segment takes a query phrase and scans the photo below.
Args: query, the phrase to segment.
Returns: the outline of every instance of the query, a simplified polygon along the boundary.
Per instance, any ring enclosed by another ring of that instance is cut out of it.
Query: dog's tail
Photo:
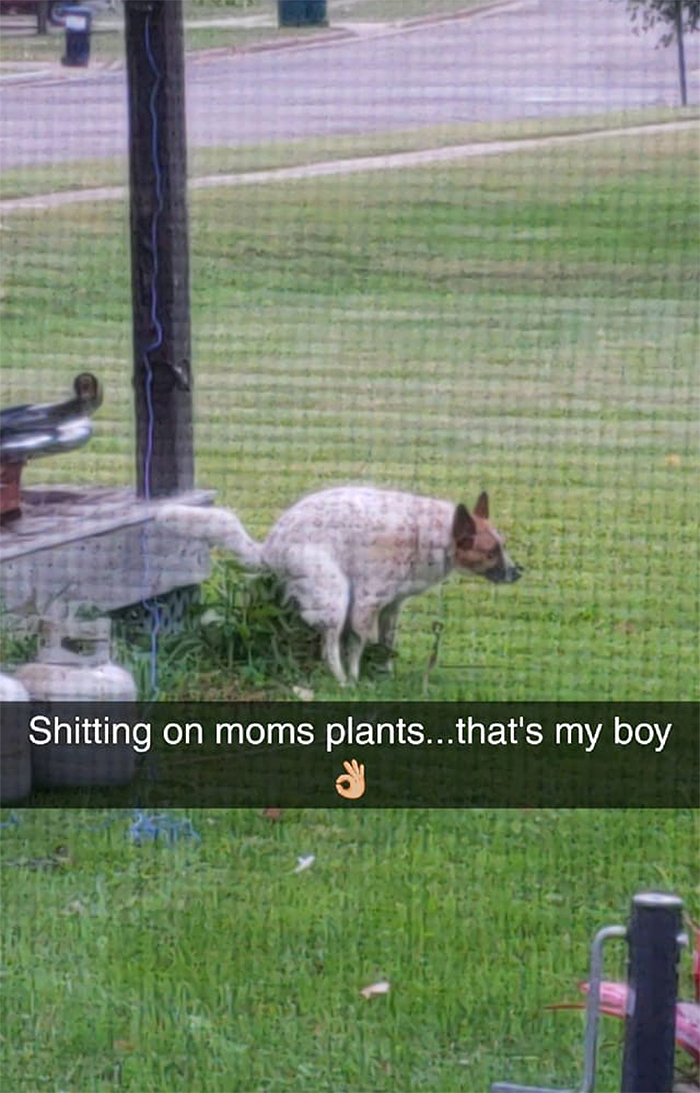
[[[219,508],[197,507],[174,503],[168,503],[160,506],[154,517],[155,523],[181,536],[202,540],[223,547],[234,555],[244,568],[254,570],[263,568],[261,544],[252,539],[237,516],[231,511]]]

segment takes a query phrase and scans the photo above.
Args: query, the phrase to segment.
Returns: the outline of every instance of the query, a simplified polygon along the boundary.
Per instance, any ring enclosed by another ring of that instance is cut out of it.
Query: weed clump
[[[318,633],[303,622],[292,602],[285,602],[283,587],[272,574],[247,574],[230,558],[215,561],[210,578],[202,585],[194,601],[187,606],[174,626],[159,627],[155,620],[161,606],[157,601],[150,611],[131,612],[130,617],[121,616],[115,627],[120,646],[119,661],[130,669],[136,678],[139,693],[145,696],[152,692],[153,660],[157,656],[158,697],[172,699],[194,698],[205,700],[232,697],[261,697],[250,692],[264,686],[266,696],[303,678],[319,663],[320,641]],[[153,636],[154,628],[157,632],[157,644]]]

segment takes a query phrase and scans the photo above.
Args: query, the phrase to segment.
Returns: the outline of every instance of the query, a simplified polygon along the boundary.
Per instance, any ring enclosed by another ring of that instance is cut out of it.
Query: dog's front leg
[[[323,654],[330,670],[341,686],[346,686],[347,682],[347,678],[342,665],[340,646],[341,631],[336,628],[328,628],[324,631],[323,638]]]

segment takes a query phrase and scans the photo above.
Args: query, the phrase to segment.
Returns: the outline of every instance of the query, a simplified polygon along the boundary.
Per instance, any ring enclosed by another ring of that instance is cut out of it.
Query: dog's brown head
[[[489,505],[487,493],[482,491],[471,514],[463,504],[459,504],[455,511],[452,532],[455,549],[455,564],[457,569],[479,574],[496,583],[512,583],[518,580],[522,573],[522,569],[511,560],[505,550],[505,540],[489,522]]]

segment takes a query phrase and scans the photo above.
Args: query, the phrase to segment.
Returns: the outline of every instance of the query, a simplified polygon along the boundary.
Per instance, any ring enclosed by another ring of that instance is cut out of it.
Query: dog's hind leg
[[[325,628],[323,635],[323,654],[327,664],[333,674],[341,686],[345,686],[347,682],[347,678],[342,663],[340,649],[340,643],[342,632],[342,626],[339,631],[336,627],[329,626]]]
[[[361,658],[367,643],[366,639],[352,631],[348,637],[348,668],[350,679],[354,682],[358,682]]]
[[[394,649],[398,619],[403,600],[398,599],[383,608],[380,613],[379,620],[379,627],[378,642],[391,653]]]
[[[381,648],[386,655],[386,661],[382,662],[381,670],[391,673],[393,669],[393,657],[395,646],[398,619],[403,602],[402,598],[398,599],[381,609],[379,616],[378,635],[378,642]]]
[[[341,658],[341,637],[345,626],[350,600],[350,585],[348,580],[330,556],[323,551],[305,546],[298,548],[287,548],[284,577],[287,597],[296,601],[301,616],[307,623],[322,632],[324,657],[331,671],[340,684],[344,686],[347,681]]]

